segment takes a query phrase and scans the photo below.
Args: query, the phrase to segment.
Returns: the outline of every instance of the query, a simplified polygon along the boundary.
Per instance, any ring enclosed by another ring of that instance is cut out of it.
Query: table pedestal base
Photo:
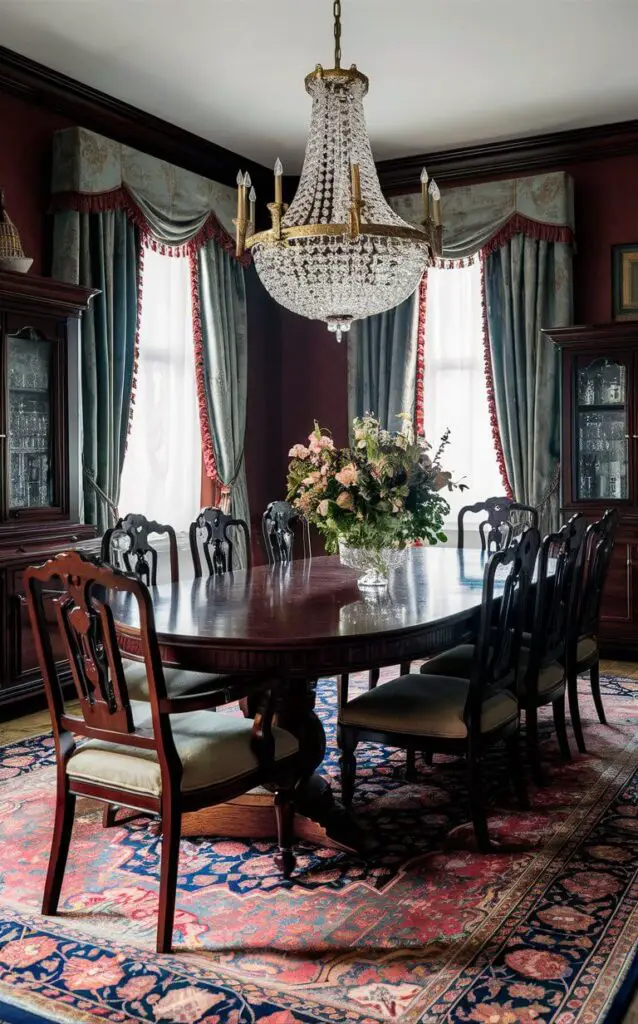
[[[334,798],[328,782],[314,774],[305,786],[298,802],[294,822],[294,838],[325,847],[363,854],[370,852],[376,847],[376,842],[370,833],[360,827],[351,814]],[[273,794],[264,789],[256,789],[231,801],[183,815],[181,835],[192,837],[227,837],[251,840],[275,837],[276,833]]]

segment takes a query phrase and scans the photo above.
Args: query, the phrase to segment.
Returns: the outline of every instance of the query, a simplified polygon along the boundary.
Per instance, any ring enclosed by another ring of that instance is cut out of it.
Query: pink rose
[[[344,486],[350,486],[356,484],[358,480],[358,472],[355,466],[351,463],[343,467],[340,472],[336,474],[336,480]]]
[[[317,507],[317,511],[319,515],[323,516],[327,516],[329,508],[329,500],[324,498]]]
[[[354,510],[354,502],[353,498],[351,494],[343,490],[339,495],[336,500],[337,505],[341,508],[345,510]]]
[[[324,435],[320,435],[318,438],[315,434],[311,434],[308,439],[310,443],[309,446],[310,451],[317,454],[321,452],[325,449],[334,450],[334,444],[331,437]]]
[[[295,458],[303,460],[307,458],[310,454],[310,450],[305,446],[301,444],[295,444],[290,450],[288,454],[290,458]]]

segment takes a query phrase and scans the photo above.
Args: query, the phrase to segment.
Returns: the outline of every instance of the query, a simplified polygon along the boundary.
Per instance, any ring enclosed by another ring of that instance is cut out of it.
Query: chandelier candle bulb
[[[252,230],[254,231],[254,227],[256,218],[256,192],[254,186],[251,186],[249,194],[250,209],[249,212],[249,222]]]
[[[283,166],[278,157],[275,163],[274,169],[275,179],[275,203],[279,204],[283,204],[283,190],[282,185],[283,177]]]
[[[432,202],[432,210],[433,222],[436,227],[441,226],[442,221],[441,214],[441,196],[440,191],[434,179],[430,182],[429,191]]]
[[[422,195],[424,207],[424,219],[427,221],[430,216],[428,185],[429,178],[425,167],[424,166],[420,177],[422,189]]]

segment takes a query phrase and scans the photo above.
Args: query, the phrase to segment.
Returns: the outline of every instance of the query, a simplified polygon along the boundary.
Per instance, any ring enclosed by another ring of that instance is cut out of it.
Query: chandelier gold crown
[[[271,218],[270,230],[255,232],[256,193],[247,173],[237,173],[236,255],[251,248],[257,272],[267,290],[278,303],[307,318],[324,320],[338,341],[356,319],[380,313],[399,304],[414,292],[427,266],[442,252],[441,196],[435,181],[429,181],[425,167],[420,175],[424,217],[421,229],[405,222],[393,211],[382,194],[365,124],[362,100],[368,90],[368,79],[353,65],[348,69],[341,68],[341,0],[334,0],[335,68],[326,69],[319,65],[305,78],[305,86],[313,101],[311,122],[299,187],[290,205],[283,203],[283,166],[278,158],[274,168],[275,200],[267,205]]]

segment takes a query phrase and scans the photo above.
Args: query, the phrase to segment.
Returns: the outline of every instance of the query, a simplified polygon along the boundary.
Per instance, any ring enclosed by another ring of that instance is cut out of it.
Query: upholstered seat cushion
[[[576,657],[578,662],[588,660],[596,655],[598,651],[597,642],[593,637],[586,637],[578,641]]]
[[[420,674],[410,674],[398,678],[364,693],[348,703],[340,712],[340,722],[344,725],[380,731],[445,739],[462,739],[467,737],[467,727],[463,717],[470,682],[466,679],[443,676],[424,676]],[[482,732],[489,732],[515,719],[518,714],[518,703],[510,691],[501,691],[484,700],[482,716]]]
[[[168,696],[173,697],[214,689],[219,686],[223,676],[212,673],[191,671],[179,668],[172,668],[164,667],[164,675]],[[149,690],[146,668],[144,662],[137,662],[127,659],[122,659],[123,666],[130,701],[150,701]]]
[[[424,664],[420,670],[423,675],[432,675],[432,674],[456,676],[463,678],[470,678],[475,650],[474,645],[467,644],[457,646],[433,658]],[[545,694],[556,688],[564,680],[564,668],[557,662],[552,662],[540,671],[538,682],[538,694]],[[523,685],[525,668],[527,663],[527,649],[523,648],[521,652],[519,678],[519,685]]]
[[[538,675],[537,688],[538,694],[542,696],[550,692],[564,682],[565,674],[565,670],[564,666],[557,662],[552,662],[541,669]],[[525,669],[527,662],[526,655],[528,652],[526,648],[521,653],[521,668],[519,674],[519,684],[521,696],[525,694]]]
[[[258,761],[250,746],[252,721],[239,716],[202,711],[169,716],[174,742],[183,767],[181,790],[187,792],[233,781],[258,770]],[[162,790],[161,772],[155,751],[92,739],[85,742],[66,764],[69,778],[122,788],[131,792],[159,796]],[[284,729],[273,727],[276,761],[286,757],[298,751],[298,740]],[[131,702],[136,729],[153,730],[149,706],[144,702]]]
[[[442,675],[468,679],[471,674],[475,648],[474,644],[462,644],[454,647],[426,661],[420,668],[420,672],[425,675]]]

